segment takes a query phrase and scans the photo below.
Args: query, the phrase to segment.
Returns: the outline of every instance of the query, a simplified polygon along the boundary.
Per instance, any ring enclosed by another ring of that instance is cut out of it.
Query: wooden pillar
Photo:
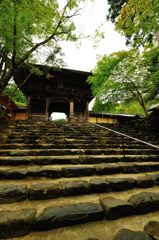
[[[31,112],[31,103],[30,105],[31,101],[31,97],[28,97],[28,101],[27,108],[28,118]]]
[[[89,104],[90,103],[86,102],[85,113],[85,118],[87,122],[89,118]]]
[[[46,103],[45,116],[45,120],[48,121],[49,119],[49,98],[46,98]]]
[[[69,118],[71,122],[74,118],[74,101],[72,100],[70,100],[70,111]]]

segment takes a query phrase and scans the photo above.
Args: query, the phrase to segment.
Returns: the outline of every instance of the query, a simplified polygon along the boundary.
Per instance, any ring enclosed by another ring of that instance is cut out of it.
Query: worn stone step
[[[28,198],[26,200],[20,201],[14,203],[4,203],[0,205],[2,210],[9,210],[12,206],[12,210],[18,210],[26,208],[35,208],[39,214],[43,209],[50,206],[50,205],[55,206],[59,206],[63,205],[80,203],[85,202],[90,202],[97,203],[101,198],[110,197],[127,201],[133,196],[137,194],[139,194],[143,192],[148,192],[159,193],[159,186],[157,185],[153,185],[155,186],[144,189],[146,188],[131,188],[126,190],[128,191],[111,191],[86,194],[79,195],[77,194],[70,194],[56,198],[48,199],[44,200],[34,200],[34,201]],[[28,189],[35,184],[30,181]],[[36,183],[40,185],[41,179],[40,181]],[[3,185],[11,185],[7,183]],[[44,185],[48,182],[43,182]],[[20,183],[15,186],[17,186],[21,185]],[[25,184],[22,185],[23,187]]]
[[[122,139],[116,140],[118,139],[106,139],[100,138],[94,139],[88,138],[90,139],[78,138],[80,139],[70,138],[64,138],[51,140],[51,139],[40,138],[34,139],[21,138],[17,139],[8,139],[4,142],[10,144],[19,144],[17,143],[24,144],[30,144],[34,145],[39,144],[46,144],[52,142],[55,144],[66,144],[70,143],[79,144],[102,144],[106,145],[107,144],[111,145],[112,144],[123,145],[123,143]],[[126,140],[126,145],[133,145],[134,143],[135,142],[127,141]],[[136,145],[136,142],[135,143]],[[138,147],[138,144],[137,145]]]
[[[5,210],[0,211],[0,215],[2,216],[0,220],[0,237],[4,239],[11,237],[23,236],[27,234],[32,231],[45,231],[66,226],[70,226],[94,221],[96,222],[102,220],[107,222],[116,219],[121,219],[126,217],[124,216],[134,216],[140,214],[152,212],[159,210],[159,194],[150,192],[139,192],[138,194],[132,195],[126,200],[118,198],[103,197],[99,196],[97,201],[89,202],[90,200],[68,204],[58,205],[52,204],[47,207],[45,204],[42,209],[38,210],[37,206],[32,208],[27,208],[27,203],[24,209],[10,210]],[[138,212],[138,208],[145,209],[144,206],[146,206],[146,212]]]
[[[10,144],[12,143],[6,144],[7,143],[3,144],[0,145],[0,149],[21,149],[25,150],[30,149],[45,149],[60,148],[64,149],[65,148],[72,148],[76,149],[85,148],[99,149],[108,148],[121,148],[121,150],[124,146],[124,148],[135,149],[144,149],[142,148],[146,146],[145,145],[139,144],[129,144],[125,143],[123,147],[123,144],[121,143],[110,143],[112,144],[105,143],[107,144],[101,143],[89,143],[91,144],[85,143],[66,143],[68,142],[64,143],[60,143],[60,142],[57,144],[41,144],[43,143],[37,144],[27,144],[21,143]]]
[[[104,219],[104,213],[102,207],[98,204],[87,202],[89,203],[82,203],[69,205],[65,206],[53,207],[46,208],[42,213],[34,219],[33,224],[33,230],[38,231],[41,229],[43,230],[47,230],[63,226],[67,226],[71,225],[84,223],[90,221],[96,221]]]
[[[74,225],[73,227],[69,226],[50,230],[49,231],[33,232],[33,231],[24,236],[20,237],[10,238],[10,240],[48,240],[52,239],[57,240],[61,239],[76,240],[105,240],[105,236],[110,240],[114,240],[114,237],[118,236],[117,234],[121,229],[125,228],[134,233],[135,231],[135,235],[126,235],[124,231],[124,237],[133,236],[133,240],[137,240],[141,239],[141,235],[137,234],[143,232],[144,227],[146,224],[148,219],[153,222],[158,222],[158,211],[142,215],[135,215],[131,217],[126,217],[118,219],[111,221],[105,219],[103,220],[85,223],[86,224]],[[149,239],[144,239],[142,236],[142,240],[151,240]],[[124,239],[124,240],[128,240],[128,238]],[[122,236],[122,240],[123,240],[123,235]],[[134,239],[134,237],[138,238]]]
[[[12,166],[0,167],[0,179],[22,179],[32,177],[36,178],[39,177],[55,178],[68,177],[77,177],[95,175],[111,175],[121,173],[126,174],[124,173],[129,174],[145,172],[152,172],[159,171],[159,163],[155,162],[137,163],[126,163],[121,162],[117,163],[98,164],[82,165],[67,164],[55,165],[57,164],[46,166],[48,165],[40,165],[42,166],[34,165],[35,166],[30,165],[18,166]]]
[[[39,130],[30,128],[30,129],[25,130],[25,131],[22,129],[21,128],[18,132],[15,128],[14,130],[14,134],[13,131],[10,135],[10,137],[14,137],[13,138],[17,137],[17,138],[22,136],[31,137],[33,134],[33,136],[50,137],[69,137],[73,137],[77,138],[81,136],[82,137],[90,138],[88,137],[96,138],[115,138],[119,139],[121,138],[129,140],[127,141],[131,140],[132,142],[132,140],[126,137],[106,131],[106,132],[101,133],[93,129],[87,132],[77,131],[67,131],[60,129],[59,131],[55,131],[50,128],[44,130],[40,129]]]
[[[53,199],[63,197],[83,195],[87,195],[95,193],[118,192],[131,189],[140,188],[149,188],[159,184],[159,174],[150,174],[146,176],[140,174],[139,176],[132,176],[128,175],[124,177],[116,174],[116,177],[107,177],[105,176],[101,177],[97,177],[81,178],[80,180],[74,179],[69,179],[65,178],[54,181],[42,180],[38,179],[38,181],[20,181],[15,184],[13,181],[7,181],[0,184],[0,203],[11,203],[16,202],[23,201],[27,199],[34,200]]]
[[[56,228],[63,226],[76,225],[74,224],[82,223],[104,219],[104,215],[102,207],[98,204],[88,202],[82,203],[57,207],[52,206],[44,210],[41,215],[35,216],[36,212],[35,209],[25,209],[17,211],[1,211],[0,213],[2,217],[0,221],[0,238],[7,239],[5,238],[13,237],[24,236],[30,231],[39,231],[51,229]]]
[[[6,143],[0,147],[0,184],[0,202],[1,209],[0,214],[1,218],[0,223],[0,239],[12,237],[19,238],[27,233],[29,237],[33,234],[35,238],[29,238],[29,240],[38,239],[42,240],[47,239],[47,231],[56,228],[68,226],[72,229],[72,225],[78,224],[82,232],[84,225],[80,224],[95,220],[95,224],[102,222],[106,228],[109,225],[109,229],[108,234],[102,235],[111,240],[109,231],[113,232],[112,237],[121,225],[123,228],[124,218],[126,223],[138,217],[138,223],[141,222],[142,214],[146,214],[145,218],[150,215],[149,212],[157,211],[159,204],[159,198],[158,194],[159,190],[159,166],[158,162],[159,152],[144,145],[108,132],[97,128],[88,124],[84,125],[74,125],[68,124],[64,125],[42,122],[22,122],[17,125]],[[77,240],[75,235],[71,232],[66,236],[60,239]],[[78,240],[88,239],[85,234],[82,239],[78,233]],[[57,240],[53,234],[49,239]],[[45,231],[42,239],[40,231]],[[123,153],[122,145],[123,140],[125,145]],[[148,139],[145,132],[144,137]],[[108,223],[113,220],[113,224]],[[59,234],[57,234],[59,240]]]
[[[22,149],[10,150],[1,150],[1,156],[37,156],[42,155],[40,156],[63,155],[61,156],[68,155],[92,155],[115,154],[120,155],[118,154],[124,155],[129,154],[133,155],[142,154],[158,154],[159,157],[159,150],[157,149],[143,149],[141,152],[141,149],[123,149],[119,148],[97,149],[60,149],[54,148],[56,149],[32,149],[26,150]]]
[[[123,143],[122,139],[98,138],[93,138],[95,139],[89,138],[84,137],[86,138],[81,137],[77,138],[58,137],[54,138],[38,137],[34,137],[29,138],[25,137],[21,137],[23,138],[13,138],[7,139],[6,143],[27,143],[31,144],[38,143],[48,143],[53,142],[54,144],[58,143],[80,143],[89,143],[94,144],[92,143],[105,144],[123,144]],[[131,145],[135,144],[136,146],[136,142],[128,141],[124,142],[128,144],[128,145],[133,144]],[[146,147],[147,149],[147,146]]]
[[[125,162],[129,163],[140,162],[158,162],[158,158],[159,159],[157,155],[125,155],[127,156],[121,155],[106,155],[102,154],[104,155],[82,155],[84,156],[79,155],[75,155],[57,156],[0,156],[0,166],[7,165],[13,166],[22,165],[41,165],[60,164],[89,164],[108,163]]]

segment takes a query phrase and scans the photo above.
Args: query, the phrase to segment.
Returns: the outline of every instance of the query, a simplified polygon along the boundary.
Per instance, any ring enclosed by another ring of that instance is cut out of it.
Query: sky
[[[64,60],[67,65],[67,68],[72,69],[84,71],[92,71],[96,64],[100,56],[121,50],[127,49],[125,42],[125,38],[118,33],[114,29],[114,25],[111,23],[106,21],[106,17],[108,10],[107,0],[96,0],[92,1],[88,0],[84,7],[81,11],[79,16],[76,16],[74,20],[75,22],[77,33],[81,33],[85,35],[94,35],[96,29],[99,29],[99,26],[103,25],[101,28],[102,32],[104,32],[105,38],[98,43],[98,47],[94,48],[94,40],[87,38],[81,39],[80,43],[68,42],[64,42],[61,44],[65,55]],[[55,119],[64,118],[64,114],[55,113],[51,116]],[[91,110],[93,102],[88,106]],[[62,2],[64,0],[58,0]]]
[[[90,39],[86,38],[81,40],[80,46],[79,43],[65,42],[62,43],[63,51],[65,55],[64,60],[67,64],[67,68],[86,71],[91,71],[95,66],[99,57],[100,56],[121,50],[126,49],[125,38],[118,33],[114,29],[114,25],[111,23],[106,21],[106,15],[108,11],[108,6],[106,0],[95,0],[92,2],[89,0],[85,2],[87,2],[81,11],[80,15],[75,17],[75,23],[77,32],[87,35],[94,35],[96,29],[99,29],[100,24],[104,25],[101,28],[102,32],[104,32],[105,38],[100,41],[97,48],[94,48],[94,42]]]

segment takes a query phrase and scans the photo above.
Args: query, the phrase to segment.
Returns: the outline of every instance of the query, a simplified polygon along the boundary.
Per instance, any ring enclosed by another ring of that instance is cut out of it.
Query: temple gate
[[[47,66],[36,65],[42,74],[31,73],[31,72],[29,67],[24,67],[16,71],[14,77],[15,82],[16,82],[21,90],[28,99],[28,105],[27,109],[28,113],[28,117],[37,120],[44,120],[48,121],[49,117],[52,112],[62,112],[66,114],[68,119],[72,121],[88,120],[88,116],[89,114],[88,109],[88,105],[92,97],[90,86],[86,81],[90,74],[89,72],[85,72],[81,71],[66,69],[55,69]]]

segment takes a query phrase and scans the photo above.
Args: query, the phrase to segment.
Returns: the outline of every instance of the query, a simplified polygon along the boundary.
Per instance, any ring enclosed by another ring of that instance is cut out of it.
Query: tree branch
[[[12,66],[15,66],[16,58],[16,44],[17,30],[17,13],[16,0],[13,0],[14,7],[14,11],[13,24],[13,46],[12,61]]]
[[[36,44],[26,53],[22,59],[20,59],[19,64],[20,64],[24,63],[27,58],[38,48],[41,46],[45,45],[47,43],[54,38],[54,37],[57,33],[57,31],[62,23],[63,21],[64,16],[67,8],[69,4],[72,1],[70,0],[69,0],[65,6],[63,10],[62,14],[58,22],[56,27],[55,28],[53,32],[49,37],[42,41]]]

